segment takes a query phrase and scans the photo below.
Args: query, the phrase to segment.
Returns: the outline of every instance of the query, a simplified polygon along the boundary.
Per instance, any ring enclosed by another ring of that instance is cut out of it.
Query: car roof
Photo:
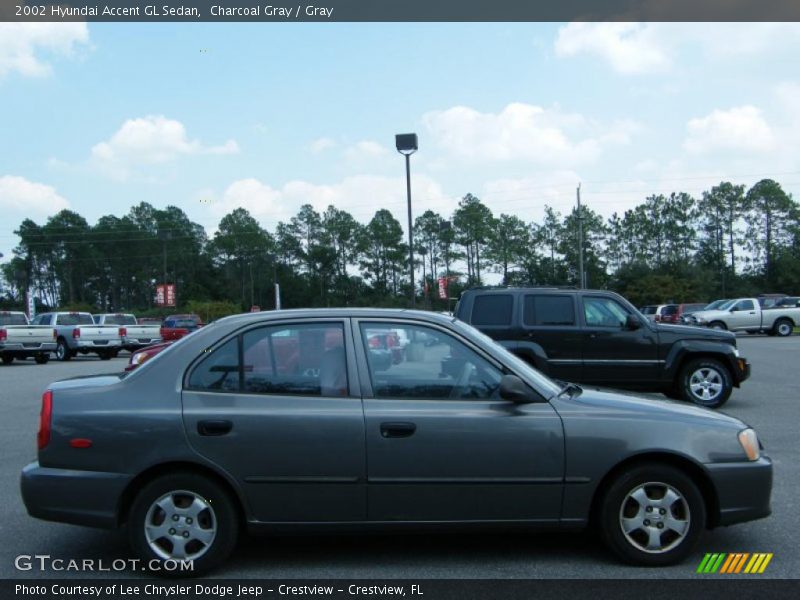
[[[443,315],[436,312],[410,309],[344,308],[315,308],[313,309],[285,309],[269,311],[251,312],[228,316],[221,319],[217,322],[228,324],[246,324],[252,322],[275,320],[283,320],[297,318],[348,318],[381,319],[398,318],[426,320],[435,323],[451,323],[457,321],[455,317]]]

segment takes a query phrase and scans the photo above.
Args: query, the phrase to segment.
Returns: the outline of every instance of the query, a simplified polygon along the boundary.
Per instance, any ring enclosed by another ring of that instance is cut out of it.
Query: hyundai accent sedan
[[[23,469],[20,489],[29,514],[42,519],[106,528],[126,527],[133,550],[145,561],[193,560],[195,574],[217,567],[232,551],[242,528],[254,533],[291,529],[317,532],[485,525],[574,529],[596,524],[610,549],[624,561],[650,566],[676,563],[687,556],[702,530],[769,516],[773,469],[753,430],[739,420],[703,408],[586,389],[547,378],[470,326],[440,314],[399,310],[327,309],[252,313],[222,319],[179,341],[129,373],[54,382],[43,394],[37,460]],[[389,336],[408,340],[391,360],[371,341]]]

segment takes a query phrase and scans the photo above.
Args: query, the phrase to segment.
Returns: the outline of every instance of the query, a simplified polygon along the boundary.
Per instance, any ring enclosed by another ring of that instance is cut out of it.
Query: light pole
[[[408,226],[409,262],[409,269],[411,289],[411,307],[415,306],[415,282],[413,252],[413,231],[411,201],[410,168],[410,155],[417,151],[418,147],[417,135],[413,133],[408,134],[396,134],[396,147],[397,151],[405,156],[407,192]]]

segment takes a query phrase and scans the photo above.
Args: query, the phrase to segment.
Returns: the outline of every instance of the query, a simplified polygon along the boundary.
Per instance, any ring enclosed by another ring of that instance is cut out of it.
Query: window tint
[[[571,296],[561,295],[525,295],[523,321],[526,326],[571,326],[575,324],[575,318],[573,300]]]
[[[623,327],[627,318],[628,312],[625,308],[616,301],[609,298],[584,297],[583,301],[586,325],[588,326],[611,327]]]
[[[0,326],[5,325],[26,325],[27,321],[24,314],[0,313]]]
[[[288,326],[266,327],[246,332],[243,337],[243,348],[244,364],[243,383],[245,392],[315,396],[345,396],[348,392],[347,370],[343,340],[343,326],[339,324],[310,324]]]
[[[477,295],[474,299],[471,321],[474,326],[495,326],[510,325],[512,316],[513,297],[509,294],[489,294],[487,295]]]
[[[137,323],[135,317],[132,315],[126,315],[122,314],[120,315],[106,315],[104,321],[105,325],[136,325]],[[99,321],[100,316],[96,317],[96,322],[100,322]]]
[[[57,316],[57,325],[93,325],[94,323],[92,316],[87,313],[62,313]]]
[[[370,376],[375,397],[381,398],[436,399],[451,399],[455,400],[499,398],[499,385],[503,373],[459,340],[450,335],[428,327],[388,323],[362,323],[361,328],[362,340],[367,353]]]
[[[238,337],[230,340],[209,354],[200,364],[196,366],[189,378],[189,387],[196,390],[217,391],[238,391],[240,387],[240,373],[239,366]]]
[[[752,300],[742,300],[736,304],[737,310],[741,311],[750,310],[754,310],[754,304]]]
[[[664,307],[663,307],[661,311],[661,316],[668,315],[673,315],[677,313],[678,311],[678,305],[668,305]]]

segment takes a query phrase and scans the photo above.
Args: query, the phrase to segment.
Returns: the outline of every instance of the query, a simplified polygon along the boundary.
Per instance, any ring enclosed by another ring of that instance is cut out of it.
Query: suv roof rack
[[[486,285],[482,286],[472,286],[463,291],[478,290],[505,290],[528,289],[555,290],[576,290],[578,289],[575,285],[567,286],[552,286],[530,285],[514,285],[510,286],[506,285]]]

